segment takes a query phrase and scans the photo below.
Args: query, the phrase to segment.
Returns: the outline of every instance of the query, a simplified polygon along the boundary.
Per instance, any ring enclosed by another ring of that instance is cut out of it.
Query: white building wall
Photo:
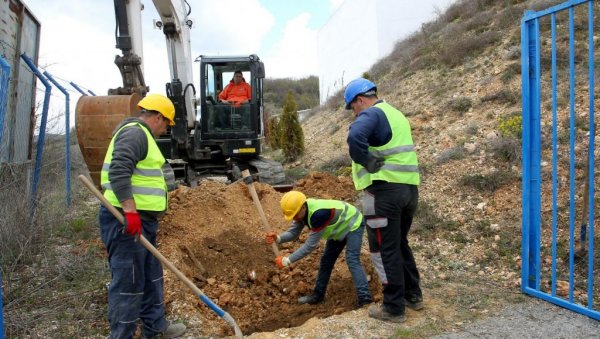
[[[319,69],[319,80],[320,102],[324,103],[328,98],[344,88],[347,83],[365,72],[378,60],[388,55],[393,49],[396,43],[419,29],[423,23],[433,20],[451,4],[454,0],[346,0],[319,31],[317,37],[317,49]]]

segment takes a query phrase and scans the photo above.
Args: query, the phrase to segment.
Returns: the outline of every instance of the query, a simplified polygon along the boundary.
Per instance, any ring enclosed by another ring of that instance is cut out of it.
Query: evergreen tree
[[[279,124],[278,132],[280,137],[279,142],[287,162],[295,161],[299,157],[304,154],[304,137],[302,128],[299,122],[296,103],[293,94],[290,90],[284,103],[283,110]]]

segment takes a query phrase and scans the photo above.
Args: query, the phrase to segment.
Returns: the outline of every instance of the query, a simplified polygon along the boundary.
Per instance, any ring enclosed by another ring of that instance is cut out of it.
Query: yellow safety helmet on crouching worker
[[[280,204],[285,219],[289,221],[293,219],[293,218],[300,210],[305,202],[307,198],[302,192],[296,191],[290,191],[285,193],[281,199]]]
[[[159,94],[149,94],[141,100],[138,104],[139,107],[149,111],[154,111],[158,112],[162,115],[169,120],[170,127],[175,125],[174,119],[175,113],[175,108],[171,100],[167,97],[163,95]]]

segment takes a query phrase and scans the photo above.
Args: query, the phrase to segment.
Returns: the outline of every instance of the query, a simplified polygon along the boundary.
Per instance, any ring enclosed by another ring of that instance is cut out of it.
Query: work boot
[[[174,324],[169,324],[169,325],[166,330],[162,333],[162,338],[177,338],[181,336],[185,333],[186,329],[185,325],[181,323],[178,323]]]
[[[405,297],[405,306],[413,310],[418,311],[423,309],[424,307],[423,298],[420,296],[411,296],[409,297]]]
[[[186,325],[179,323],[169,323],[167,328],[164,332],[156,334],[156,335],[151,337],[147,337],[143,336],[142,339],[154,339],[173,338],[177,338],[181,336],[185,333],[186,329]]]
[[[405,315],[403,314],[394,315],[388,312],[382,304],[377,304],[369,307],[368,310],[368,316],[379,320],[397,323],[403,323],[406,319]]]
[[[299,298],[298,301],[300,304],[312,304],[310,305],[318,304],[324,301],[324,295],[321,295],[316,293],[312,293],[311,295],[305,296]]]

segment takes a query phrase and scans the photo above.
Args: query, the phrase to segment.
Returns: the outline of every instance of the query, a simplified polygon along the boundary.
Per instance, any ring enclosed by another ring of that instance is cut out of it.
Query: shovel
[[[241,172],[244,182],[246,183],[251,195],[260,217],[263,227],[264,231],[268,232],[272,229],[270,228],[263,209],[254,186],[253,180],[249,170],[245,170]],[[276,258],[279,256],[279,252],[276,242],[271,243],[272,250]]]
[[[233,327],[236,338],[243,338],[243,335],[240,329],[231,315],[221,309],[207,297],[203,293],[197,286],[181,272],[167,259],[142,235],[137,238],[143,246],[150,252],[164,265],[172,272],[186,285],[211,309]],[[124,225],[124,218],[118,210],[111,204],[107,200],[98,189],[96,189],[93,183],[83,175],[79,175],[79,179],[95,196],[99,198],[104,206]]]

